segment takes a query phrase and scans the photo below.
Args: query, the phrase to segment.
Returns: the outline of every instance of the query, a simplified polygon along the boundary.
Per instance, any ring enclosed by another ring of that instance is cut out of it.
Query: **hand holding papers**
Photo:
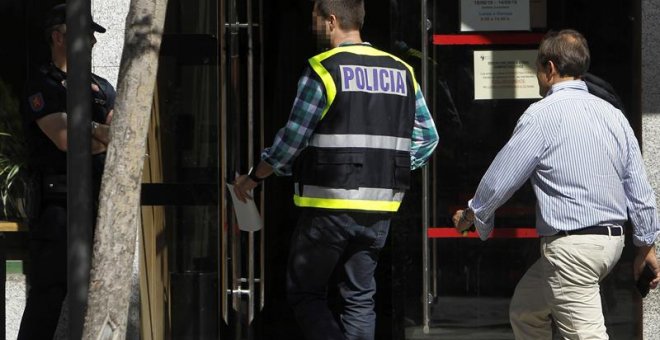
[[[243,201],[239,200],[234,190],[234,186],[228,183],[227,186],[232,198],[232,202],[240,230],[245,231],[252,232],[260,230],[262,227],[262,221],[254,200],[250,199]]]

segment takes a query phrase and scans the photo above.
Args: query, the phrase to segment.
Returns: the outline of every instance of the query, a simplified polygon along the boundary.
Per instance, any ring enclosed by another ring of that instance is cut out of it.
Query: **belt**
[[[619,226],[590,226],[582,229],[567,231],[560,231],[554,236],[584,235],[600,235],[619,236],[623,235],[623,227]]]

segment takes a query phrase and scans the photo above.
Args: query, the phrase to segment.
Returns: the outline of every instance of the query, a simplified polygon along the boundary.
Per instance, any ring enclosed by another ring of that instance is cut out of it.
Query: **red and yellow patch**
[[[30,106],[31,110],[36,112],[40,111],[44,108],[45,104],[42,94],[39,92],[29,97],[28,99]]]

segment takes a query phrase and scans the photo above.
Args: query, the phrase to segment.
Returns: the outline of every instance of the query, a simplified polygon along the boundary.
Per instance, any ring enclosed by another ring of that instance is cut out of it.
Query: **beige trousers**
[[[541,239],[541,258],[533,264],[517,285],[510,306],[510,321],[517,340],[552,340],[551,319],[555,322],[562,339],[586,340],[591,339],[609,339],[605,328],[600,295],[600,282],[611,270],[620,258],[624,245],[624,236],[592,235],[548,236]]]

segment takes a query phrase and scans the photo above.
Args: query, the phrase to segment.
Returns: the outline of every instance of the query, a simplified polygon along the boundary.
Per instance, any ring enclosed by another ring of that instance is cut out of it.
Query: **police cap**
[[[66,22],[66,4],[61,4],[53,7],[48,13],[46,18],[44,27],[47,29],[53,26],[67,23]],[[91,25],[93,30],[100,33],[105,33],[106,29],[102,26],[93,21],[92,21]]]

